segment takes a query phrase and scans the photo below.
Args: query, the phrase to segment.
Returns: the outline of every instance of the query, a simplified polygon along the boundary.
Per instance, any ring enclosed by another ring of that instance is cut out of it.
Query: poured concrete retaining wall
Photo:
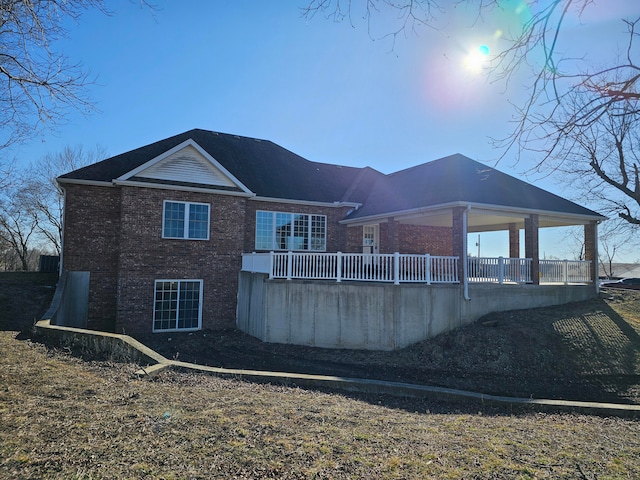
[[[50,319],[43,319],[36,323],[33,330],[38,335],[45,336],[58,345],[108,359],[114,361],[131,362],[143,365],[149,365],[168,362],[165,358],[129,336],[70,327],[59,326],[51,324]]]
[[[521,284],[496,285],[488,284],[469,284],[469,291],[470,301],[462,302],[461,316],[464,324],[473,322],[482,316],[492,312],[526,309],[557,305],[588,300],[597,296],[595,285],[543,285]]]
[[[584,300],[597,295],[593,286],[469,285],[470,301],[463,300],[461,285],[439,285],[409,284],[397,285],[376,283],[290,280],[271,280],[264,274],[240,272],[236,324],[239,329],[266,342],[285,343],[332,348],[347,348],[377,350],[389,350],[398,349],[473,322],[489,312],[540,307]]]

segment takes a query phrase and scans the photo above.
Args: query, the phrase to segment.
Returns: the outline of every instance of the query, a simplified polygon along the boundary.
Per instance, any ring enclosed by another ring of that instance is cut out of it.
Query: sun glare
[[[486,45],[481,45],[473,50],[466,56],[464,60],[464,64],[467,70],[473,73],[480,73],[487,61],[488,57],[490,53],[490,48]]]

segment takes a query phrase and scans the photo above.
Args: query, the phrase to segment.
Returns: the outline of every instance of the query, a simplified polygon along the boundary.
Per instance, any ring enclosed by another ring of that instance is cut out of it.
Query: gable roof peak
[[[339,202],[345,195],[362,169],[358,168],[310,161],[268,140],[199,129],[192,129],[177,135],[146,145],[63,175],[59,177],[59,182],[87,182],[112,183],[141,168],[150,161],[163,158],[176,147],[190,142],[216,163],[216,167],[227,173],[241,189],[258,197],[331,203]],[[165,187],[182,187],[178,183],[163,179]],[[356,199],[363,198],[359,188],[350,197]]]

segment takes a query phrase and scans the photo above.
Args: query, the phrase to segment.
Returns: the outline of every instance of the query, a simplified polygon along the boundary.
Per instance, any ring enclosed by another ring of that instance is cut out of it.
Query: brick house
[[[538,283],[539,258],[537,244],[538,229],[549,226],[584,225],[588,260],[596,260],[596,225],[604,216],[458,154],[388,175],[367,167],[361,168],[311,162],[269,141],[195,129],[59,176],[58,181],[65,191],[62,272],[88,272],[88,302],[84,327],[134,335],[167,331],[234,328],[236,322],[242,257],[253,252],[348,253],[380,256],[393,253],[467,257],[466,233],[508,229],[510,237],[510,257],[519,257],[519,230],[525,229],[525,254],[531,259],[532,277],[529,283]],[[466,278],[465,261],[456,264],[459,279]]]

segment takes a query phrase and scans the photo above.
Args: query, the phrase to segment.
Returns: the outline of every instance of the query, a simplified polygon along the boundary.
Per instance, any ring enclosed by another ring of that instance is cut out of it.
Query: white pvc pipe
[[[468,213],[471,209],[471,206],[467,206],[467,207],[463,213],[463,250],[461,258],[463,262],[463,294],[465,300],[470,301],[468,289],[468,269],[467,246],[467,235]]]

